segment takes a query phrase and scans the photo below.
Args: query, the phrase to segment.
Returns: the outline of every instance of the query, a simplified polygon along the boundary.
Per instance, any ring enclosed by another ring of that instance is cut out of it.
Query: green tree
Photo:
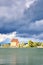
[[[30,40],[29,39],[28,44],[30,47],[34,47],[34,42]]]
[[[1,47],[1,43],[0,45]]]
[[[20,44],[18,44],[18,48],[20,48]]]
[[[3,44],[2,47],[5,48],[9,48],[9,44]]]
[[[42,48],[43,47],[43,43],[41,43]]]
[[[36,42],[37,47],[38,46],[41,46],[41,43],[40,42]]]
[[[33,46],[36,47],[37,47],[37,44],[34,42]]]

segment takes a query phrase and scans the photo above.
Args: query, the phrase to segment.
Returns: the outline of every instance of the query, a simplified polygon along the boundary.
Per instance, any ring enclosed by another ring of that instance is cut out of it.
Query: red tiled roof
[[[12,39],[11,42],[15,42],[19,43],[18,39]]]

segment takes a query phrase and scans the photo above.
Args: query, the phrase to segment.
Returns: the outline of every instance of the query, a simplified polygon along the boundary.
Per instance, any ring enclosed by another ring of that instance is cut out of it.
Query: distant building
[[[18,39],[12,39],[11,41],[11,45],[9,46],[13,47],[17,47],[19,43]]]

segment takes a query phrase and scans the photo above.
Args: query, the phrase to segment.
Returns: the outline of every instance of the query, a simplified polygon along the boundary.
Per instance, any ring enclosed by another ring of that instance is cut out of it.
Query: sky
[[[12,39],[13,38],[17,38],[21,41],[22,41],[26,42],[29,38],[29,40],[38,41],[43,41],[43,0],[0,0],[0,42],[6,39],[7,38]]]

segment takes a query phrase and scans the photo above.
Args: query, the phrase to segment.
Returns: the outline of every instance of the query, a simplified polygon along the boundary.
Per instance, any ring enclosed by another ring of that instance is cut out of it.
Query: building
[[[11,45],[9,46],[13,47],[17,47],[19,43],[18,39],[12,39],[11,41]]]

